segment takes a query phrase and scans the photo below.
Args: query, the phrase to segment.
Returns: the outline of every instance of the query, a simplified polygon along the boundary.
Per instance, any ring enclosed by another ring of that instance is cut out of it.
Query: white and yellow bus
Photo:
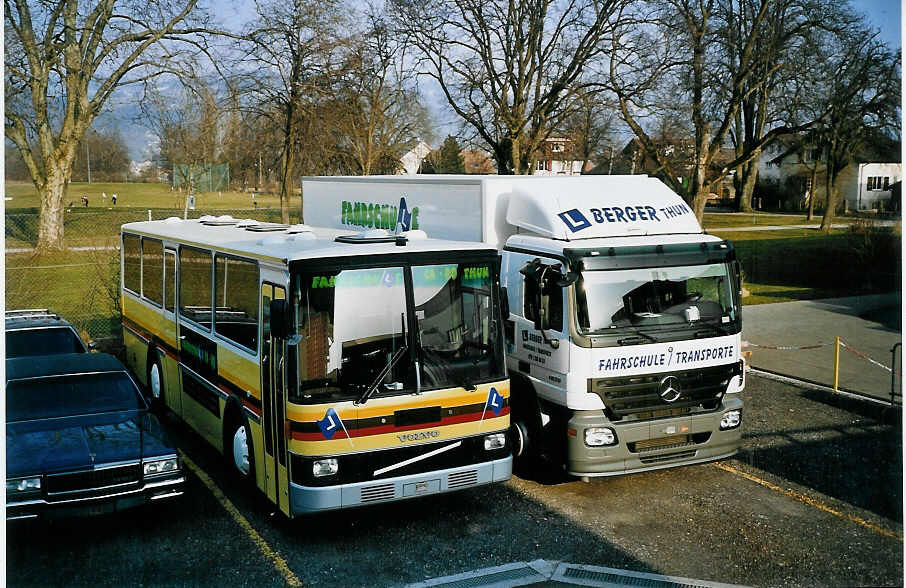
[[[122,226],[121,302],[126,360],[157,406],[171,410],[223,453],[235,476],[254,484],[288,516],[423,496],[503,481],[511,476],[512,457],[505,435],[509,425],[509,384],[506,373],[499,301],[499,262],[497,252],[485,245],[428,239],[420,230],[393,235],[383,229],[359,234],[220,217],[135,222]]]

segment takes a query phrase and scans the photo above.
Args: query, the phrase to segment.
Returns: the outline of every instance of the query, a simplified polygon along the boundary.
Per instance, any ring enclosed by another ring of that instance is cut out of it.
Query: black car
[[[115,357],[105,354],[71,353],[6,359],[6,520],[107,513],[182,495],[185,478],[178,455],[123,365]]]
[[[66,353],[85,353],[90,348],[83,341],[70,323],[48,309],[6,310],[5,319],[6,358]]]

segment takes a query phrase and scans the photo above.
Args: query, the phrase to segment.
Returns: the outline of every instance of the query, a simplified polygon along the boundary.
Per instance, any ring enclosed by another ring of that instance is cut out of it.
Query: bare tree
[[[124,86],[140,82],[167,71],[163,65],[175,55],[164,46],[169,39],[199,43],[193,35],[204,31],[199,23],[189,22],[198,0],[175,1],[153,0],[137,3],[100,0],[94,4],[72,0],[5,0],[5,133],[21,153],[41,200],[37,247],[41,251],[63,248],[63,221],[65,192],[80,140],[115,90]]]
[[[281,217],[284,223],[289,223],[289,202],[296,189],[295,181],[305,130],[315,124],[319,101],[333,92],[334,67],[342,57],[342,20],[340,3],[336,0],[294,0],[287,2],[276,0],[256,0],[256,22],[251,24],[245,36],[245,60],[252,72],[245,83],[251,102],[247,107],[257,116],[268,119],[272,127],[280,130],[279,162]]]
[[[607,40],[624,0],[392,0],[398,27],[420,51],[422,72],[436,81],[450,106],[490,149],[501,174],[530,174],[535,155],[559,123],[577,92],[583,89],[583,72],[591,62],[602,57],[609,46]]]
[[[405,60],[406,38],[397,38],[382,16],[373,11],[366,17],[368,26],[357,39],[350,40],[350,50],[342,71],[343,83],[339,94],[344,106],[338,130],[342,133],[348,154],[360,174],[393,173],[401,166],[400,157],[431,132],[427,112],[420,102],[418,94],[410,80],[412,73],[406,70]]]
[[[613,142],[613,134],[617,116],[613,104],[600,93],[579,92],[563,119],[559,130],[570,140],[569,152],[573,159],[582,161],[581,169],[584,171],[589,164],[596,161],[600,164],[606,150],[612,161],[614,147]]]
[[[789,0],[651,0],[638,5],[621,36],[614,38],[609,80],[616,94],[622,115],[650,157],[663,165],[665,180],[689,202],[700,219],[711,187],[734,169],[739,168],[756,157],[760,149],[778,135],[807,128],[809,123],[778,125],[765,132],[763,123],[756,124],[755,110],[767,103],[779,60],[764,48],[772,42],[784,47],[793,33],[802,29],[803,14],[799,4]],[[676,173],[645,129],[644,117],[678,111],[690,121],[693,131],[691,168],[689,173]],[[748,100],[753,111],[748,120],[753,129],[746,140],[738,141],[740,148],[734,159],[720,164],[721,154],[734,124],[740,125],[740,110]],[[760,103],[755,92],[763,92]],[[792,28],[787,22],[799,24]]]
[[[838,42],[827,47],[823,82],[816,90],[820,98],[817,106],[827,112],[816,130],[816,137],[826,159],[826,191],[827,199],[820,229],[830,231],[839,201],[839,177],[844,168],[852,162],[854,154],[876,138],[900,134],[900,113],[901,77],[899,55],[877,39],[875,34],[860,21],[846,25],[837,37]]]

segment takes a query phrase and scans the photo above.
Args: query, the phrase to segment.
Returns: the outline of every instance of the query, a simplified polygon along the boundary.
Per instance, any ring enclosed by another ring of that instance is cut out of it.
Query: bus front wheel
[[[230,421],[226,436],[227,454],[231,472],[240,479],[250,483],[255,479],[254,459],[253,446],[249,427],[245,419],[239,416],[234,416]]]
[[[158,412],[162,412],[165,406],[164,395],[164,385],[161,362],[158,355],[155,352],[149,360],[148,379],[149,402],[152,409]]]

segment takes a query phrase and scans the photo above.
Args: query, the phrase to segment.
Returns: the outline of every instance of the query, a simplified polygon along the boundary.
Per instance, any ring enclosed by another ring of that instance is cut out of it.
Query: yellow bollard
[[[834,369],[834,391],[837,392],[838,390],[839,374],[839,359],[840,341],[841,341],[838,335],[835,340],[835,346]]]

